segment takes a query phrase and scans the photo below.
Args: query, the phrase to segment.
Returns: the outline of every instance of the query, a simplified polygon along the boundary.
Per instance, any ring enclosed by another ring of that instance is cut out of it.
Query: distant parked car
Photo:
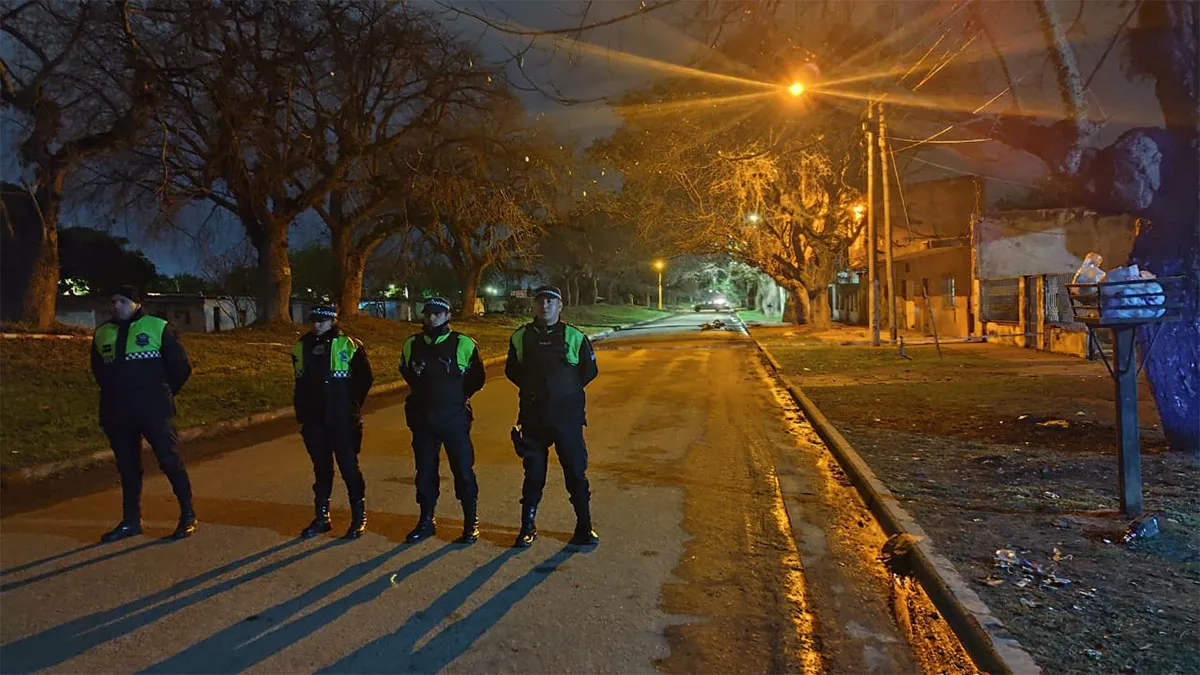
[[[704,302],[698,303],[694,306],[694,311],[698,313],[706,310],[720,312],[729,311],[730,308],[727,301],[719,298],[715,298]]]

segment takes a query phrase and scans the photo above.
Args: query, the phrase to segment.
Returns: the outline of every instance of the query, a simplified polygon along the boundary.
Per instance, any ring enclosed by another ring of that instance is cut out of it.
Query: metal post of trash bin
[[[1113,334],[1113,358],[1111,364],[1101,348],[1099,353],[1114,381],[1118,444],[1118,488],[1122,514],[1134,519],[1142,514],[1143,508],[1137,393],[1138,377],[1152,350],[1164,323],[1179,320],[1184,298],[1182,277],[1159,277],[1155,279],[1067,285],[1073,313],[1077,322],[1084,323],[1092,338],[1096,328],[1109,328]],[[1136,339],[1137,329],[1144,325],[1151,336],[1140,362],[1137,358]]]
[[[1113,363],[1111,370],[1115,385],[1119,464],[1118,483],[1122,512],[1131,519],[1142,514],[1142,487],[1140,463],[1140,441],[1138,417],[1137,388],[1138,373],[1135,338],[1136,325],[1112,326],[1114,342]]]

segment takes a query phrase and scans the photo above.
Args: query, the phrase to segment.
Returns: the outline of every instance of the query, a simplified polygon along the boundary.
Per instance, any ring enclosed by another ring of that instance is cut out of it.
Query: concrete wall
[[[1108,270],[1127,264],[1135,235],[1135,218],[1126,215],[1104,216],[1081,209],[1052,209],[985,214],[977,219],[974,230],[975,277],[972,281],[973,294],[978,298],[979,280],[1019,279],[1019,323],[979,322],[977,330],[991,341],[1088,358],[1088,334],[1083,325],[1075,323],[1052,323],[1046,321],[1046,298],[1047,276],[1073,275],[1089,252],[1098,252],[1104,259],[1102,267]],[[1028,309],[1038,317],[1036,326],[1027,326]],[[1036,299],[1037,307],[1026,308],[1030,296]]]
[[[1103,216],[1081,209],[1057,209],[986,214],[980,217],[975,227],[975,239],[978,250],[978,279],[1011,278],[1025,276],[1074,273],[1089,252],[1099,252],[1104,258],[1103,266],[1106,270],[1126,265],[1135,235],[1135,218],[1126,215]]]
[[[898,313],[902,320],[901,328],[931,335],[935,324],[939,337],[967,337],[970,333],[969,318],[973,311],[970,305],[971,276],[970,271],[971,255],[968,247],[958,247],[897,260],[894,265],[897,282],[896,297]],[[927,284],[929,300],[928,307],[922,293],[922,283]],[[947,298],[948,278],[953,279],[953,296]]]

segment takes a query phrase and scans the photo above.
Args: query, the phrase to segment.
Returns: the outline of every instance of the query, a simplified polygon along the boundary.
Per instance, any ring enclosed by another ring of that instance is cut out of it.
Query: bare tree
[[[372,252],[389,237],[411,227],[406,206],[422,156],[439,125],[459,112],[484,109],[504,89],[500,74],[476,65],[480,60],[475,51],[441,29],[432,16],[405,5],[395,6],[384,3],[369,3],[359,6],[324,6],[320,9],[330,29],[328,63],[320,68],[338,73],[321,92],[311,93],[325,103],[314,111],[339,148],[361,150],[345,180],[314,207],[329,229],[339,280],[338,301],[343,314],[355,314],[361,297],[364,267]],[[331,170],[327,160],[320,173]]]
[[[558,219],[561,198],[559,184],[570,156],[554,142],[548,130],[522,124],[520,110],[515,106],[476,118],[447,141],[439,144],[437,153],[430,157],[416,184],[414,195],[422,195],[421,203],[409,206],[425,239],[449,260],[460,282],[464,315],[474,314],[479,284],[485,271],[502,261],[530,254],[537,236]]]
[[[59,272],[58,253],[58,220],[69,184],[75,172],[89,160],[130,144],[154,111],[156,85],[162,69],[140,44],[130,3],[60,3],[47,0],[4,4],[0,24],[4,37],[4,55],[0,60],[0,98],[18,124],[22,138],[17,146],[18,156],[33,178],[25,187],[33,198],[38,216],[29,231],[10,233],[28,243],[32,261],[22,300],[21,317],[37,327],[46,328],[54,321]],[[143,15],[153,15],[154,8],[141,8]]]

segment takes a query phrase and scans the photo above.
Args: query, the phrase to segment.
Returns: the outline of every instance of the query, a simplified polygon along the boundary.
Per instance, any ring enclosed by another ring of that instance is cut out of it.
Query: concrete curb
[[[604,340],[621,331],[627,330],[655,323],[664,319],[670,318],[671,314],[666,315],[650,319],[631,324],[608,329],[595,334],[596,335],[589,336],[589,340],[593,343]]]
[[[907,533],[917,539],[910,556],[917,579],[960,640],[977,667],[988,673],[1040,673],[1041,669],[945,557],[937,553],[929,536],[882,483],[858,453],[803,392],[789,381],[771,353],[751,335],[757,347],[832,453],[888,536]]]
[[[7,470],[0,473],[0,487],[30,484],[49,479],[61,474],[79,471],[112,461],[112,452],[107,448],[83,456]],[[219,421],[205,425],[185,428],[178,430],[179,441],[185,443],[210,439],[258,425],[289,417],[295,413],[291,406],[232,419]],[[384,394],[406,389],[407,385],[403,379],[372,387],[371,395]],[[666,317],[652,319],[600,332],[590,338],[593,342],[602,341],[618,331],[658,321]],[[504,363],[506,356],[484,359],[485,369]]]

